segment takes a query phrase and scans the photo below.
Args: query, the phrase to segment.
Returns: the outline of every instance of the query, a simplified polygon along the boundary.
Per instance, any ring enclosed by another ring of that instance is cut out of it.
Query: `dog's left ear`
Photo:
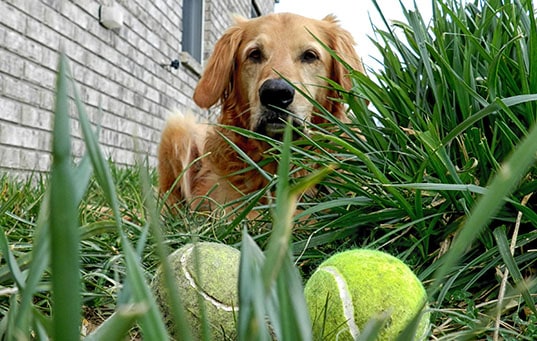
[[[355,49],[355,42],[351,34],[340,26],[336,17],[332,15],[328,15],[323,20],[326,24],[326,32],[328,39],[327,43],[329,48],[336,52],[339,57],[353,69],[366,74],[360,58]],[[346,90],[352,89],[352,80],[349,75],[349,70],[335,58],[332,58],[332,61],[330,78],[342,86]],[[345,107],[340,101],[332,100],[324,107],[340,120],[347,121],[348,119]],[[336,98],[340,97],[337,91],[331,90],[328,94],[328,98]]]
[[[329,39],[329,47],[333,50],[348,64],[355,70],[365,73],[365,71],[360,58],[355,49],[355,42],[351,34],[340,26],[336,17],[332,15],[328,15],[322,20],[329,24],[327,32]],[[342,85],[346,90],[350,90],[352,86],[352,82],[348,75],[349,71],[345,68],[343,64],[333,58],[332,63],[332,79]]]

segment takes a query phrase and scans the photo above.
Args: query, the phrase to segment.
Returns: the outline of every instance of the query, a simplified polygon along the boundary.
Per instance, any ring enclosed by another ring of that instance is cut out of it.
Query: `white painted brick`
[[[55,92],[52,91],[54,90],[47,90],[41,89],[36,100],[38,101],[38,107],[42,109],[46,109],[52,111],[54,110],[55,104]],[[30,101],[27,103],[31,103],[34,101],[30,102]]]
[[[20,168],[30,170],[36,172],[42,172],[49,171],[52,163],[52,157],[50,153],[46,152],[31,150],[20,150]]]
[[[19,55],[26,55],[26,39],[20,33],[10,30],[5,31],[5,35],[4,39],[5,43],[3,47],[8,50],[16,53]]]
[[[2,23],[12,29],[18,32],[24,32],[26,27],[26,20],[21,20],[21,14],[19,10],[6,2],[1,1],[0,4],[0,12],[3,18]]]
[[[4,89],[3,91],[6,97],[16,99],[22,102],[27,103],[38,104],[38,93],[36,87],[29,84],[19,79],[9,77],[5,77],[3,82],[4,84]]]
[[[35,149],[40,147],[40,138],[39,136],[40,132],[32,128],[22,126],[4,122],[0,122],[0,144],[4,145],[13,146],[18,146],[26,148],[31,148]]]
[[[90,8],[86,11],[82,10],[81,6],[80,1],[76,1],[77,5],[73,2],[65,2],[63,13],[64,19],[71,20],[75,18],[74,23],[81,28],[86,30],[90,27],[91,23],[95,23],[96,17],[91,16],[89,11],[93,10],[97,11],[97,7],[95,5]],[[86,8],[83,4],[83,8]]]
[[[21,147],[14,147],[6,145],[0,144],[0,160],[2,160],[2,165],[4,168],[13,169],[20,168],[20,155]],[[0,135],[2,131],[2,125],[0,122]]]
[[[16,6],[20,6],[19,8],[24,11],[30,16],[34,18],[43,18],[44,16],[45,5],[40,1],[26,0],[15,0],[14,3]]]
[[[80,158],[85,155],[85,152],[86,150],[84,142],[79,138],[77,138],[72,140],[71,152],[74,157],[76,158]]]
[[[42,23],[42,22],[32,18],[28,19],[25,35],[32,40],[41,44],[42,45],[54,50],[59,50],[60,44],[61,36],[59,32],[55,31]]]
[[[65,54],[69,58],[70,62],[83,63],[85,55],[89,52],[85,49],[80,47],[76,41],[75,41],[64,39],[62,42]]]
[[[20,102],[4,97],[0,97],[0,114],[1,112],[0,118],[2,121],[6,121],[14,123],[20,123],[21,119],[21,109]]]
[[[47,68],[51,70],[56,71],[58,66],[58,62],[59,52],[53,50],[42,48],[40,52],[40,58],[38,59],[43,67]]]
[[[20,123],[25,126],[37,128],[47,131],[51,130],[53,126],[53,114],[50,110],[45,110],[28,105],[19,105],[21,112],[21,116]]]
[[[46,69],[32,61],[26,61],[24,64],[24,69],[23,76],[25,80],[27,80],[36,85],[50,89],[55,87],[56,79],[56,73],[50,70]]]
[[[22,59],[12,52],[5,50],[0,49],[0,72],[2,72],[18,78],[22,77],[23,75],[24,60]]]
[[[7,29],[5,27],[1,26],[0,27],[0,46],[6,46],[6,33]]]

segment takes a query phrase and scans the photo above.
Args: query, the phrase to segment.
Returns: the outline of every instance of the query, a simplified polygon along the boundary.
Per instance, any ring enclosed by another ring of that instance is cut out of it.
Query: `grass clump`
[[[336,252],[356,247],[386,250],[404,260],[416,272],[428,291],[432,317],[431,339],[485,339],[530,340],[537,338],[536,279],[537,202],[533,194],[537,186],[535,159],[537,148],[536,102],[537,92],[537,30],[532,1],[472,1],[434,0],[432,21],[425,23],[418,10],[403,9],[407,20],[378,26],[373,40],[381,53],[381,71],[370,70],[370,78],[351,70],[354,86],[351,91],[340,90],[351,111],[351,124],[342,124],[318,107],[319,112],[333,122],[328,126],[312,127],[313,133],[293,142],[270,141],[281,169],[268,189],[275,189],[276,197],[265,206],[257,205],[255,199],[264,193],[253,193],[234,206],[261,212],[258,219],[246,222],[240,212],[231,212],[231,219],[219,211],[208,214],[165,208],[153,189],[156,175],[141,162],[138,167],[118,169],[104,159],[62,59],[60,64],[55,131],[54,165],[49,178],[16,183],[7,177],[0,178],[0,335],[7,339],[72,339],[81,334],[91,339],[117,339],[130,332],[131,338],[164,339],[168,336],[148,285],[157,264],[165,264],[166,254],[186,243],[199,240],[220,242],[241,248],[239,339],[268,339],[274,334],[283,340],[311,339],[309,320],[303,303],[302,284],[320,262]],[[70,159],[68,134],[60,128],[66,127],[68,94],[75,99],[88,153],[77,165]],[[174,296],[174,320],[183,339],[190,339],[179,298]],[[312,177],[297,180],[289,177],[295,168],[311,169]],[[302,190],[316,183],[316,191],[303,195]],[[375,333],[362,335],[363,339],[374,339]],[[301,209],[292,217],[295,202]],[[274,329],[266,329],[265,317]],[[173,294],[171,276],[167,285]]]
[[[537,36],[532,2],[478,1],[462,4],[456,1],[434,1],[432,23],[426,24],[417,10],[405,10],[406,22],[399,22],[377,29],[375,42],[382,54],[383,69],[377,74],[377,83],[355,72],[357,94],[351,93],[346,99],[355,113],[354,124],[361,129],[366,141],[339,139],[341,157],[349,161],[338,165],[347,172],[339,172],[328,180],[344,187],[334,200],[353,194],[366,203],[346,211],[347,203],[341,206],[342,218],[356,223],[347,225],[361,245],[386,248],[410,261],[430,286],[430,296],[436,301],[437,335],[453,339],[451,332],[456,330],[458,337],[481,337],[501,333],[504,338],[533,338],[530,326],[535,318],[535,283],[530,280],[534,275],[536,257],[530,245],[535,239],[535,200],[530,199],[536,184],[535,156],[537,139],[535,125],[535,65]],[[513,277],[511,284],[522,297],[515,308],[498,299],[505,290],[499,278],[507,276],[506,265]],[[453,321],[452,313],[462,312],[467,318],[463,324],[445,325],[441,321]],[[346,185],[356,183],[363,185],[356,191]],[[368,109],[358,97],[368,99],[371,103]],[[460,305],[461,310],[441,308],[454,305]],[[513,329],[501,329],[505,325],[518,326]],[[351,153],[348,144],[357,148]],[[509,251],[508,238],[513,240]],[[508,317],[502,314],[516,312]],[[371,218],[360,221],[365,215]]]

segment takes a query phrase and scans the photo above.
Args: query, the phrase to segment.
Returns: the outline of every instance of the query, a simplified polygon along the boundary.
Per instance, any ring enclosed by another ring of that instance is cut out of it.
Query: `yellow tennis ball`
[[[202,319],[200,301],[204,303],[207,320],[210,324],[212,337],[216,339],[236,339],[236,321],[238,317],[238,282],[240,258],[239,250],[223,244],[207,242],[200,242],[195,244],[188,244],[177,250],[167,257],[174,272],[177,288],[195,339],[201,339]],[[152,285],[158,303],[163,313],[164,318],[169,330],[173,334],[174,328],[169,305],[168,292],[165,288],[162,267],[158,267]]]
[[[369,320],[387,314],[388,318],[379,335],[379,340],[394,340],[405,328],[416,314],[421,313],[421,309],[427,305],[427,294],[422,284],[408,266],[395,257],[380,251],[361,249],[354,249],[334,255],[322,263],[307,282],[305,286],[305,296],[313,325],[313,333],[316,340],[355,340]],[[415,339],[420,340],[425,338],[429,329],[429,312],[424,312],[418,326]]]

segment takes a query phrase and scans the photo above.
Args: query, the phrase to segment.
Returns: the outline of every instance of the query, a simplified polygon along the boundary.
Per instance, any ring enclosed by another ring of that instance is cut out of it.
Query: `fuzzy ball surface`
[[[195,339],[201,339],[202,321],[200,298],[204,305],[207,320],[210,324],[212,337],[216,339],[234,339],[236,335],[236,320],[238,316],[238,282],[240,258],[240,251],[232,247],[223,244],[207,242],[198,243],[185,245],[168,256],[168,260],[174,272],[176,285]],[[174,329],[169,305],[168,292],[165,288],[165,283],[162,266],[157,269],[152,285],[159,305],[162,311],[172,337]]]
[[[370,320],[384,315],[388,317],[379,335],[379,340],[394,340],[412,319],[427,303],[427,295],[423,285],[407,265],[397,258],[381,251],[362,249],[354,249],[333,255],[322,263],[307,282],[305,286],[305,296],[313,325],[313,333],[316,340],[353,340],[358,337],[366,324]],[[425,338],[429,329],[429,312],[424,312],[417,329],[415,340],[421,340]]]

